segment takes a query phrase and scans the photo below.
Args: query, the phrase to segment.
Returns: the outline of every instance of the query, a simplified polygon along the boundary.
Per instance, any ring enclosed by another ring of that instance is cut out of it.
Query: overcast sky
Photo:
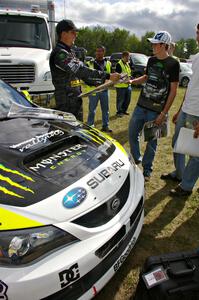
[[[181,38],[195,38],[195,26],[199,21],[199,0],[127,0],[123,1],[115,0],[55,0],[56,14],[56,19],[59,20],[65,18],[73,20],[77,27],[99,25],[111,30],[118,27],[123,28],[140,37],[146,33],[146,31],[152,31],[156,32],[160,30],[165,30],[169,31],[173,38],[173,41],[177,41]]]

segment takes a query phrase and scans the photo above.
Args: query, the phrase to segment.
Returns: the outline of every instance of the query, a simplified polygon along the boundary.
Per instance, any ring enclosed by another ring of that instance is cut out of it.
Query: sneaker
[[[102,127],[101,131],[106,132],[110,132],[108,133],[113,132],[111,131],[113,130],[108,127]]]
[[[123,112],[124,115],[129,115],[129,113],[127,112]]]
[[[171,190],[170,191],[170,195],[173,196],[180,197],[184,197],[182,196],[186,197],[192,194],[192,191],[187,191],[183,189],[182,189],[180,185],[177,186],[177,187]]]
[[[159,177],[164,180],[169,180],[177,182],[181,182],[181,180],[176,177],[171,175],[171,173],[167,173],[169,174],[163,174]]]

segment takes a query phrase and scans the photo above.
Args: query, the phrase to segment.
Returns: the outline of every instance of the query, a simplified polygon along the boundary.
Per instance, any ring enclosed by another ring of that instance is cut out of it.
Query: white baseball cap
[[[150,42],[155,44],[160,43],[168,44],[168,46],[171,42],[171,35],[166,31],[159,31],[158,34],[157,32],[153,38],[150,38],[146,39]]]

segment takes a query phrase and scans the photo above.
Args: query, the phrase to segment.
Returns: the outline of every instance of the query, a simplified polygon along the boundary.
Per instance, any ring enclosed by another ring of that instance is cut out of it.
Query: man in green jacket
[[[116,100],[116,107],[117,111],[116,115],[119,117],[121,117],[124,115],[129,115],[129,113],[127,111],[128,107],[130,103],[131,97],[131,91],[132,89],[130,84],[128,83],[119,83],[115,85],[116,89],[116,95],[117,93]],[[129,79],[131,79],[131,69],[129,63],[129,57],[130,55],[128,51],[124,51],[122,54],[122,57],[116,65],[116,72],[119,73],[124,73],[128,75]]]
[[[102,129],[100,130],[107,132],[112,132],[112,131],[109,127],[109,99],[108,90],[105,90],[97,93],[93,93],[93,94],[89,96],[89,111],[87,123],[91,126],[94,126],[94,120],[97,106],[99,101],[100,101],[101,108],[102,114]],[[104,58],[105,52],[105,47],[103,46],[98,46],[96,49],[96,57],[94,61],[91,61],[87,63],[90,69],[99,70],[97,71],[105,72],[107,75],[111,73],[111,65],[110,61],[109,61]],[[95,88],[95,86],[89,86],[87,89],[91,90]]]

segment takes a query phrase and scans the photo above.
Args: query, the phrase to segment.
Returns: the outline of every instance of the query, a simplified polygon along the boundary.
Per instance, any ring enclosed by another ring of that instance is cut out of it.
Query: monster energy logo
[[[5,187],[0,184],[0,191],[7,195],[12,196],[19,198],[25,198],[21,195],[16,193],[17,192],[12,191],[12,188],[16,188],[20,190],[34,194],[34,191],[29,188],[18,183],[12,180],[10,177],[0,174],[0,183],[3,182],[7,184],[10,188]],[[4,171],[6,173],[10,173],[18,176],[26,180],[34,182],[34,180],[30,177],[16,170],[10,169],[6,167],[2,164],[0,164],[0,172],[1,170]]]
[[[66,159],[67,162],[69,156],[71,158],[76,157],[76,155],[80,155],[88,147],[85,145],[78,144],[66,149],[62,150],[57,153],[55,153],[48,157],[35,164],[34,166],[30,166],[29,168],[34,171],[38,171],[42,168],[51,167],[58,162]]]

